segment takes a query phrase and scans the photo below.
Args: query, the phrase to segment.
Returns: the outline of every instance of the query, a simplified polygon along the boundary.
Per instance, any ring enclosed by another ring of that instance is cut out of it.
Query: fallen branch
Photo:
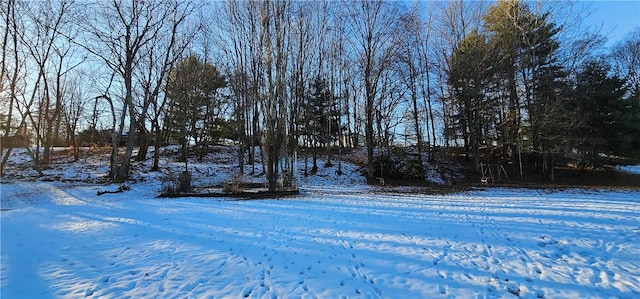
[[[99,196],[105,194],[109,194],[122,193],[125,191],[131,190],[130,189],[130,187],[125,185],[121,186],[119,186],[116,191],[111,191],[107,190],[103,191],[97,191],[97,195]]]

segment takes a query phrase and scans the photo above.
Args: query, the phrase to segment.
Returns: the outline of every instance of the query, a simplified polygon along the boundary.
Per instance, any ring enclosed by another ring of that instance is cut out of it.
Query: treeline
[[[568,45],[562,45],[562,26],[554,22],[550,12],[537,10],[526,2],[502,1],[491,6],[480,15],[479,26],[468,31],[457,43],[448,59],[447,80],[449,91],[443,99],[445,111],[445,137],[447,141],[461,141],[466,150],[472,156],[477,169],[481,162],[480,147],[485,146],[498,146],[500,161],[489,161],[494,163],[517,162],[521,150],[538,156],[537,166],[540,173],[553,175],[554,155],[572,156],[581,164],[590,164],[600,155],[638,156],[640,141],[640,90],[637,61],[640,47],[640,30],[631,33],[627,39],[614,47],[611,53],[604,55],[591,55],[597,48],[597,35],[575,41]]]
[[[549,172],[555,155],[572,155],[584,162],[600,154],[638,156],[640,132],[640,31],[636,30],[611,49],[604,48],[604,38],[578,21],[587,15],[571,3],[450,1],[446,2],[326,1],[236,1],[214,2],[188,1],[48,1],[3,1],[2,8],[1,132],[3,136],[28,135],[37,150],[32,153],[35,168],[49,164],[52,146],[63,142],[78,147],[82,139],[109,131],[111,145],[126,144],[123,156],[112,146],[110,178],[119,181],[128,179],[131,158],[145,160],[149,147],[155,147],[152,169],[159,169],[159,147],[168,141],[181,144],[185,163],[191,147],[197,155],[205,155],[207,145],[229,139],[238,145],[239,176],[247,163],[254,166],[256,147],[260,147],[270,190],[294,179],[294,158],[301,147],[313,149],[325,147],[366,146],[369,178],[376,177],[375,162],[397,144],[415,146],[421,163],[438,146],[461,146],[478,167],[484,148],[495,148],[501,163],[515,160],[522,151],[539,155],[541,172]],[[11,150],[3,153],[2,170]],[[138,157],[133,157],[134,146],[139,147]]]

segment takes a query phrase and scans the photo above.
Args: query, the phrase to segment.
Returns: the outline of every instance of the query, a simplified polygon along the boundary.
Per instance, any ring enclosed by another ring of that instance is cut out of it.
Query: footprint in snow
[[[446,286],[441,284],[439,286],[439,293],[443,295],[447,293]]]
[[[253,291],[253,288],[252,287],[248,287],[244,289],[242,293],[242,297],[247,298],[250,296]]]
[[[94,292],[94,290],[90,288],[88,288],[85,292],[85,297],[93,296]]]
[[[535,268],[534,266],[534,271],[538,274],[542,274],[542,269],[540,267],[536,266]]]

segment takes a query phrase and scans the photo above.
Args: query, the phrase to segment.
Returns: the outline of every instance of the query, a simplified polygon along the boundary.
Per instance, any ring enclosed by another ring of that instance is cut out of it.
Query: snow
[[[621,171],[633,174],[640,174],[640,165],[627,165],[625,166],[617,166],[616,168]]]
[[[426,195],[421,188],[367,186],[358,166],[347,162],[359,159],[347,156],[342,166],[343,175],[337,175],[337,160],[328,169],[322,156],[318,161],[319,169],[315,175],[299,175],[300,196],[281,199],[251,200],[226,200],[218,198],[158,199],[162,179],[184,170],[184,163],[176,162],[177,147],[163,148],[160,172],[149,172],[151,160],[133,163],[129,191],[98,196],[97,191],[115,191],[121,186],[104,183],[108,167],[106,156],[87,155],[87,148],[79,161],[57,160],[41,176],[26,166],[30,161],[23,150],[14,150],[0,185],[0,296],[7,298],[315,298],[630,298],[640,298],[640,191],[488,189],[445,195]],[[234,147],[218,147],[202,161],[188,161],[197,187],[219,186],[237,177]],[[264,182],[259,161],[254,175],[246,164],[244,182]],[[298,170],[304,169],[304,159],[297,159]],[[435,167],[430,177],[439,179],[439,173]]]
[[[582,190],[544,191],[517,189],[491,189],[436,196],[412,193],[392,193],[383,189],[347,181],[338,185],[304,183],[300,196],[275,200],[226,200],[211,198],[156,199],[159,183],[148,180],[131,185],[129,192],[96,196],[98,190],[115,190],[116,185],[73,184],[56,182],[4,182],[1,186],[1,294],[3,298],[220,298],[224,297],[275,298],[349,298],[353,297],[428,298],[636,298],[640,297],[640,193],[636,191],[586,191]]]

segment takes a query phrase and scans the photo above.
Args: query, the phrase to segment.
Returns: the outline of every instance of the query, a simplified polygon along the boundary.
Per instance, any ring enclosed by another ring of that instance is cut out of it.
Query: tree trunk
[[[315,144],[313,145],[312,158],[312,163],[311,174],[314,175],[316,174],[318,170],[317,161],[317,144]]]
[[[371,82],[369,82],[371,74],[368,66],[365,72],[365,81],[366,101],[365,112],[366,116],[365,125],[365,135],[367,151],[367,165],[368,179],[372,180],[375,176],[374,175],[374,129],[373,131],[374,123],[373,113],[374,105],[374,95],[371,89],[372,89]]]
[[[420,167],[423,167],[422,155],[423,151],[423,143],[419,120],[419,114],[417,100],[417,96],[416,92],[417,88],[415,88],[415,82],[412,82],[413,87],[414,86],[411,98],[412,98],[413,109],[414,125],[416,130],[417,148],[418,152],[418,156]]]
[[[139,144],[139,150],[137,155],[135,161],[141,162],[146,160],[148,149],[151,145],[148,136],[149,134],[145,128],[144,121],[146,113],[144,113],[141,117],[137,132],[140,134],[136,137]]]
[[[153,163],[151,169],[153,171],[159,171],[159,162],[160,150],[162,139],[162,134],[159,126],[157,122],[154,122],[154,133],[155,137],[153,141],[154,145]]]
[[[123,155],[121,164],[117,165],[115,179],[116,182],[123,182],[129,179],[130,171],[130,166],[133,149],[133,145],[135,140],[137,123],[136,122],[135,111],[133,105],[132,69],[132,63],[128,63],[125,72],[124,76],[126,93],[125,98],[125,103],[121,123],[121,131],[123,130],[126,111],[128,108],[129,122],[126,146],[124,155]]]

